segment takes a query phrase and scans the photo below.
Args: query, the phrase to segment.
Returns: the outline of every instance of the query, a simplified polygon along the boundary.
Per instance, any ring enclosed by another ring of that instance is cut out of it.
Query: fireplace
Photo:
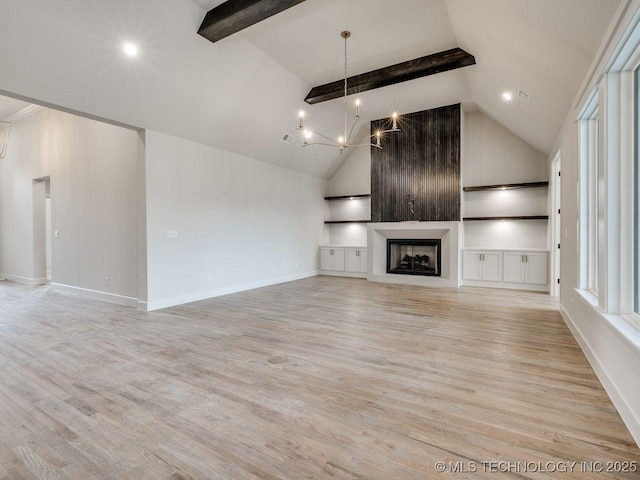
[[[416,275],[429,276],[441,276],[441,239],[387,239],[387,267],[386,272],[390,274]]]

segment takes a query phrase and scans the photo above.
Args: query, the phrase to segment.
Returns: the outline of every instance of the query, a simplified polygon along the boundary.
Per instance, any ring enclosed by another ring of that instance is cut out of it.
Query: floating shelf
[[[340,200],[347,199],[366,198],[371,197],[371,194],[359,194],[355,195],[336,196],[332,196],[324,197],[324,200]]]
[[[358,223],[369,223],[372,221],[370,220],[343,220],[341,221],[326,221],[323,223],[328,224],[339,224]]]
[[[548,220],[550,216],[546,215],[539,215],[535,216],[504,216],[482,217],[464,217],[462,221],[484,221],[507,220]]]
[[[481,186],[473,186],[463,187],[464,192],[482,191],[495,190],[509,190],[514,189],[535,188],[539,188],[548,187],[549,183],[547,180],[542,182],[515,183],[513,184],[489,185]]]

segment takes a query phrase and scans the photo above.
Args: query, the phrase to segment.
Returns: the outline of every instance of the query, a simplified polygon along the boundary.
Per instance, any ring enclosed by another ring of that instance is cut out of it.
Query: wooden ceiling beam
[[[440,52],[354,76],[348,78],[348,91],[349,95],[403,82],[476,64],[474,56],[459,48],[455,48],[446,51]],[[330,83],[312,88],[304,100],[309,104],[319,103],[344,96],[344,78]]]
[[[207,13],[198,31],[199,34],[214,43],[222,39],[294,6],[306,0],[228,0],[214,8]]]

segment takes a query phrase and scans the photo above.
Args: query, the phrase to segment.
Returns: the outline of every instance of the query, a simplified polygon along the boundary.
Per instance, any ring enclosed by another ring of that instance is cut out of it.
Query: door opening
[[[52,231],[51,200],[50,177],[43,177],[34,180],[33,203],[33,254],[34,278],[37,284],[47,284],[51,282],[52,276]]]

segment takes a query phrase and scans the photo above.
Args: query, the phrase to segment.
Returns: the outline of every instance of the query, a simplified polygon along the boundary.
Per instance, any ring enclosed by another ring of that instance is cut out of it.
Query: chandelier
[[[347,67],[348,63],[347,50],[347,40],[352,34],[348,31],[342,31],[341,36],[344,40],[344,126],[342,135],[335,140],[319,132],[305,127],[304,123],[305,113],[302,109],[299,113],[299,123],[297,130],[302,131],[304,138],[304,142],[303,146],[317,145],[321,145],[339,148],[341,154],[347,147],[353,147],[368,146],[382,149],[381,140],[383,134],[400,131],[397,125],[398,115],[394,112],[391,117],[392,125],[392,129],[382,130],[378,130],[372,134],[352,142],[352,136],[356,126],[360,118],[360,99],[355,99],[355,116],[349,129],[348,114],[348,82]],[[317,141],[313,140],[317,136],[323,140]],[[375,143],[372,142],[375,137]]]

